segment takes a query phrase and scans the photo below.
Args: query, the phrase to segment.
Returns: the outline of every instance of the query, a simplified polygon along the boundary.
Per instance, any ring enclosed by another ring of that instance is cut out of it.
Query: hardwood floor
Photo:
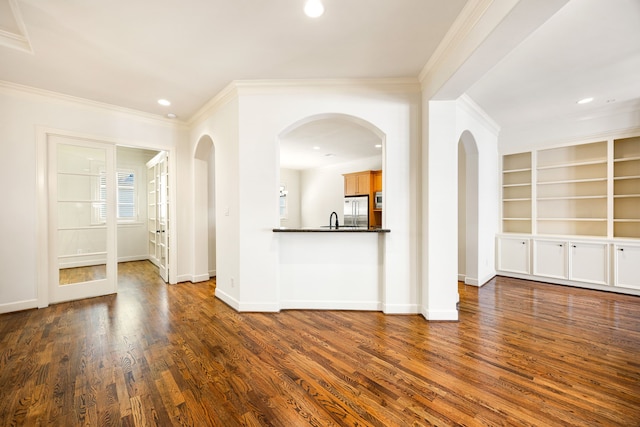
[[[543,426],[640,426],[640,297],[628,296],[497,277],[481,289],[460,285],[460,323],[427,323],[420,315],[392,316],[375,312],[287,311],[278,314],[238,313],[214,298],[214,281],[167,286],[157,277],[150,262],[121,263],[118,295],[60,304],[45,309],[0,315],[0,425],[78,425],[309,426],[504,425]]]

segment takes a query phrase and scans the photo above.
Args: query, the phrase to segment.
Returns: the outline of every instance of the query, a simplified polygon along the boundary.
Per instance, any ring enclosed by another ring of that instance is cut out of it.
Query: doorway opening
[[[474,136],[468,131],[463,131],[458,143],[458,281],[471,285],[480,286],[479,279],[479,227],[478,211],[479,205],[479,183],[478,148]]]
[[[217,252],[216,225],[216,209],[215,148],[212,138],[205,134],[199,140],[194,151],[194,209],[193,234],[194,238],[193,271],[192,282],[201,282],[216,276],[216,256]]]

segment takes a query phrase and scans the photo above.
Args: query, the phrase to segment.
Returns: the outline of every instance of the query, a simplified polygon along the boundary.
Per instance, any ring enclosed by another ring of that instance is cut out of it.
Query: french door
[[[168,161],[168,156],[166,152],[162,152],[147,163],[148,173],[148,226],[149,258],[159,268],[159,274],[165,282],[169,282],[169,191],[168,180],[169,176]]]
[[[48,147],[48,158],[49,278],[49,300],[54,303],[115,293],[117,289],[117,265],[116,242],[117,235],[116,210],[115,145],[76,138],[50,134],[47,139]]]

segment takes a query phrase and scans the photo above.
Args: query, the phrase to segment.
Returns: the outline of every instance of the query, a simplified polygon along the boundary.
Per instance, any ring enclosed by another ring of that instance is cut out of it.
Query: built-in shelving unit
[[[531,215],[532,209],[532,172],[531,153],[527,152],[503,156],[502,196],[503,231],[511,233],[531,233],[532,221]]]
[[[613,231],[614,237],[627,238],[640,238],[640,137],[629,138],[614,140],[613,171],[613,196],[614,200],[613,211]]]
[[[497,269],[499,274],[595,289],[640,295],[640,136],[635,136],[550,148],[528,152],[504,155],[502,168],[502,233],[497,236]]]
[[[538,151],[536,170],[537,179],[536,184],[537,195],[536,202],[537,209],[536,216],[537,234],[552,235],[569,235],[607,237],[607,206],[608,152],[607,141],[542,150]]]

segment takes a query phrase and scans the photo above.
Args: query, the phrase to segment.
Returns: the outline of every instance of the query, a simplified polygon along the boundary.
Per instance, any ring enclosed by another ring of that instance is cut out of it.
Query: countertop
[[[390,229],[375,228],[351,227],[346,226],[337,228],[331,227],[333,228],[328,227],[308,228],[292,228],[282,227],[273,229],[273,232],[308,232],[313,233],[317,232],[324,233],[346,232],[361,233],[389,233]]]

